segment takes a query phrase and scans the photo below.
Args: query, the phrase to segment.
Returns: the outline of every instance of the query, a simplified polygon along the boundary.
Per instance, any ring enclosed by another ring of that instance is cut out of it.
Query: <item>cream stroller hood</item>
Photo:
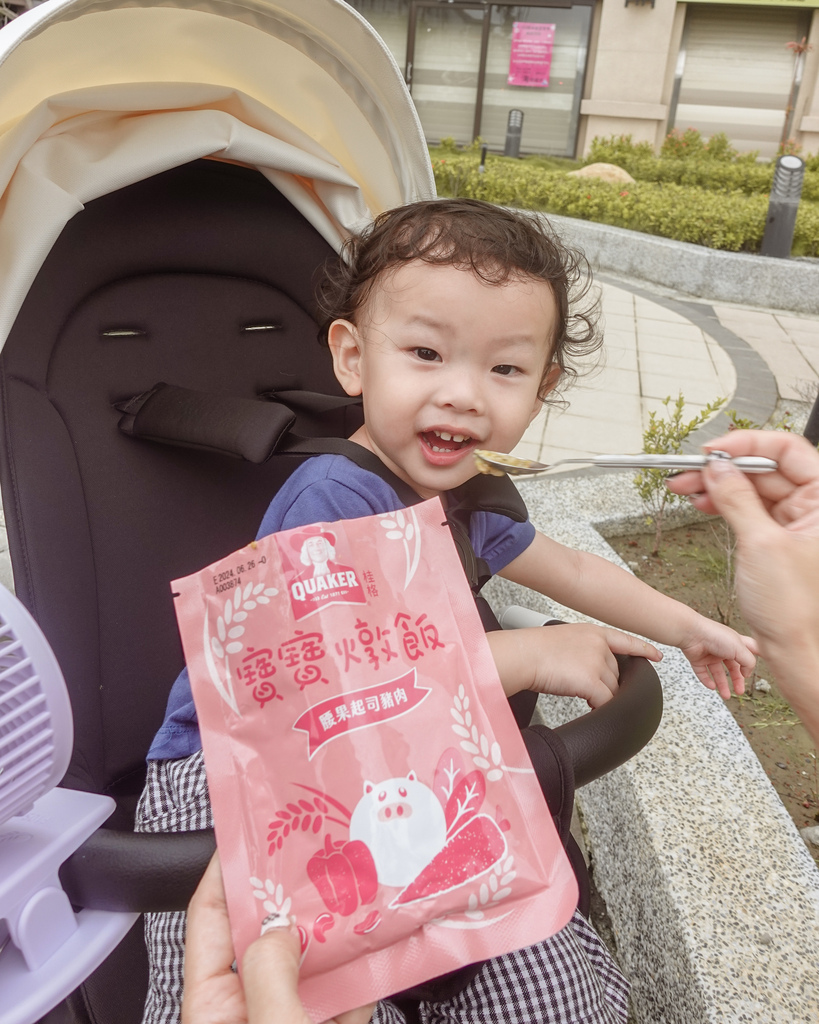
[[[93,199],[196,158],[210,157],[258,168],[335,247],[382,210],[434,196],[434,183],[421,127],[399,69],[383,42],[359,14],[339,0],[49,0],[6,26],[0,34],[0,343],[4,342],[33,279],[67,221]]]

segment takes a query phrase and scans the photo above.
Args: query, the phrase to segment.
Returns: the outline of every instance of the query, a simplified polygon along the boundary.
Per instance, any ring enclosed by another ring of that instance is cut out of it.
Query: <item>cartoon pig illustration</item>
[[[431,788],[418,781],[414,770],[405,777],[391,778],[377,784],[365,780],[364,795],[354,809],[350,824],[350,840],[361,840],[369,849],[375,864],[379,883],[388,886],[404,887],[414,880],[423,869],[445,846],[447,829],[444,811]]]

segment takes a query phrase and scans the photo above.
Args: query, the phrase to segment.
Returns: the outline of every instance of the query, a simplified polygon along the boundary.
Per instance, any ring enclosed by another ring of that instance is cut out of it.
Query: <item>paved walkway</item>
[[[642,451],[642,432],[647,425],[650,411],[663,410],[663,398],[684,394],[686,414],[692,416],[718,398],[729,399],[725,408],[736,408],[739,414],[763,423],[773,411],[777,397],[812,403],[819,380],[819,317],[729,305],[694,302],[690,298],[646,290],[646,286],[603,274],[599,275],[606,333],[602,368],[577,382],[567,393],[568,409],[548,405],[530,426],[515,454],[548,462],[563,458],[608,453],[634,453]],[[711,432],[725,428],[722,416]]]

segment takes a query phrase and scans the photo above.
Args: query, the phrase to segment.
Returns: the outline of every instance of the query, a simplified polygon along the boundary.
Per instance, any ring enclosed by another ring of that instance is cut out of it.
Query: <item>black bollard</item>
[[[815,446],[819,445],[819,392],[818,392],[806,425],[804,431],[804,436]]]
[[[800,200],[805,171],[805,163],[800,157],[793,155],[784,155],[777,160],[771,192],[765,230],[760,251],[762,255],[779,258],[789,258],[792,246],[796,218]]]
[[[480,160],[478,171],[482,174],[485,173],[486,160],[488,149],[488,145],[483,145],[481,149]]]
[[[517,109],[513,109],[509,111],[504,151],[504,156],[517,157],[519,156],[522,131],[522,127],[524,115],[522,110]]]

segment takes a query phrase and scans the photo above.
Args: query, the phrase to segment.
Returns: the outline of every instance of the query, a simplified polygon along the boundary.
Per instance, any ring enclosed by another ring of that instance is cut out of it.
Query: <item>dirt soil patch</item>
[[[742,633],[750,633],[736,606],[729,571],[731,538],[723,522],[711,521],[667,531],[658,556],[653,554],[654,534],[608,538],[608,542],[641,579],[659,591],[677,599],[711,618],[725,622]],[[795,714],[779,692],[775,679],[764,662],[759,661],[755,676],[748,680],[747,697],[732,697],[728,706],[798,828],[813,826],[819,822],[819,770],[816,747]],[[819,864],[819,847],[808,846],[814,858]],[[757,686],[763,680],[771,684],[770,693]]]

